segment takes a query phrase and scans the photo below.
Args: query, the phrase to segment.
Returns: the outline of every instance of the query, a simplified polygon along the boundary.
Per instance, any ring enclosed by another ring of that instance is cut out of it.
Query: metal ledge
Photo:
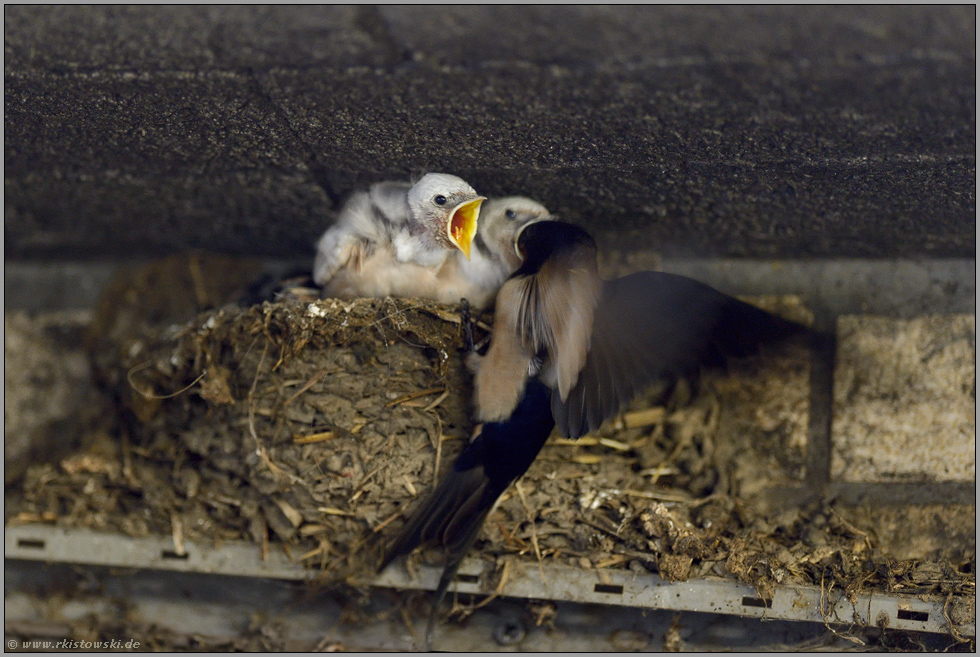
[[[777,586],[772,600],[763,600],[752,586],[726,580],[703,579],[672,583],[653,575],[611,570],[586,570],[552,564],[538,568],[536,564],[513,561],[499,594],[511,597],[624,606],[651,609],[713,613],[765,619],[865,626],[975,637],[975,622],[951,627],[944,612],[945,598],[907,594],[859,594],[852,602],[840,591],[827,592],[811,586]],[[177,554],[170,539],[160,537],[136,538],[79,529],[69,530],[47,526],[26,525],[5,528],[4,545],[6,559],[267,578],[312,581],[318,573],[291,561],[279,550],[273,550],[263,562],[258,545],[231,541],[215,548],[188,543],[184,554]],[[372,582],[373,586],[400,589],[435,590],[440,574],[440,568],[420,566],[414,579],[399,565],[389,568]],[[480,559],[470,559],[463,563],[453,589],[461,593],[489,595],[494,592],[493,567]]]
[[[835,258],[800,260],[717,258],[671,258],[652,251],[630,251],[628,264],[610,260],[603,271],[606,276],[620,275],[641,269],[661,268],[666,271],[695,278],[731,294],[801,294],[809,305],[833,314],[867,313],[906,317],[927,313],[974,313],[976,306],[976,260],[967,258],[875,259]],[[149,260],[119,260],[109,261],[59,261],[55,262],[15,260],[4,262],[5,308],[35,311],[93,308],[106,285],[120,265],[139,266]],[[265,271],[277,274],[311,265],[309,259],[267,259]]]

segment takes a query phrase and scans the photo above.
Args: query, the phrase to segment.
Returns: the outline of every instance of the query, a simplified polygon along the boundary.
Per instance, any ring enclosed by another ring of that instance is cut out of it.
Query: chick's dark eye
[[[516,217],[516,213],[513,210],[509,209],[505,211],[505,216],[509,219],[513,219]]]
[[[445,196],[441,195],[436,195],[438,196],[434,197],[434,202],[438,205],[443,205],[447,202],[447,198]]]

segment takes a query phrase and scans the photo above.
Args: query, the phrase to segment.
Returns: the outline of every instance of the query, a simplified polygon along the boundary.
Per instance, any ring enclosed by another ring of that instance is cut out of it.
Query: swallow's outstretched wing
[[[590,349],[574,386],[564,398],[557,389],[552,396],[552,408],[559,430],[563,436],[575,438],[596,429],[647,386],[657,381],[670,381],[697,374],[701,368],[723,366],[728,357],[742,357],[756,352],[760,345],[778,341],[808,330],[805,326],[784,319],[727,295],[693,279],[661,272],[643,272],[605,282],[595,312]]]

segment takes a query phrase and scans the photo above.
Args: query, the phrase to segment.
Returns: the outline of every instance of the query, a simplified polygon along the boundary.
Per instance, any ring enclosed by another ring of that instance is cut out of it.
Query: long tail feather
[[[510,417],[502,422],[485,423],[480,432],[458,457],[436,488],[415,510],[409,520],[387,548],[379,572],[399,556],[407,554],[419,546],[434,545],[442,549],[444,556],[444,567],[427,633],[427,643],[430,636],[435,614],[460,564],[479,534],[486,518],[505,489],[531,466],[554,427],[550,404],[551,391],[535,378],[527,384],[524,396]]]

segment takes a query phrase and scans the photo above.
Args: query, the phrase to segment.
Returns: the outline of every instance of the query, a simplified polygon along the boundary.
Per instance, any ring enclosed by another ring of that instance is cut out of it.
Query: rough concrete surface
[[[873,531],[882,551],[890,557],[898,560],[945,557],[955,560],[976,550],[976,506],[955,504],[892,506],[872,504],[841,509],[842,515],[856,526],[864,527]]]
[[[974,315],[931,315],[905,321],[871,316],[843,316],[838,319],[838,347],[834,386],[831,475],[836,479],[867,482],[952,481],[976,481],[976,343]]]
[[[91,313],[80,311],[57,313],[43,313],[33,317],[22,311],[4,312],[4,473],[5,485],[17,480],[32,463],[60,458],[74,448],[86,425],[86,420],[105,410],[99,404],[100,399],[91,380],[91,368],[88,356],[82,349],[80,336],[91,318]]]
[[[376,180],[442,169],[461,175],[486,194],[522,193],[538,198],[564,218],[590,227],[607,247],[654,248],[668,253],[767,257],[892,256],[972,257],[975,253],[975,6],[827,7],[439,7],[5,6],[5,255],[12,258],[119,257],[200,248],[239,254],[305,258],[347,194]]]

